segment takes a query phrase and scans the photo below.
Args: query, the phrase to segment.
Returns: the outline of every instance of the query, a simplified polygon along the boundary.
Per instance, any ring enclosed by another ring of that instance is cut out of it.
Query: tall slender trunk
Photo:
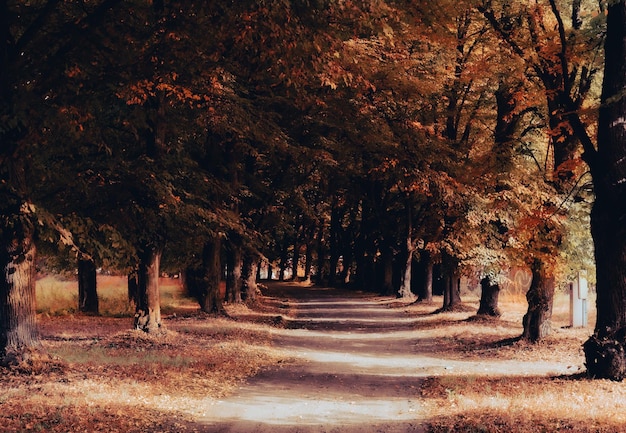
[[[311,242],[311,240],[309,240],[306,245],[305,261],[304,274],[305,281],[310,284],[311,278],[313,258],[313,252]]]
[[[99,301],[97,291],[97,275],[95,262],[90,258],[79,258],[77,267],[78,269],[78,310],[85,313],[98,314],[99,312]]]
[[[316,238],[317,262],[316,267],[316,284],[320,285],[324,285],[326,282],[326,247],[324,239],[325,231],[325,223],[323,218],[319,218],[319,223],[318,230]]]
[[[407,196],[406,204],[407,224],[407,229],[405,243],[405,259],[404,268],[402,276],[401,286],[399,292],[399,296],[406,299],[414,298],[414,295],[411,289],[413,259],[415,248],[415,243],[413,240],[413,228],[412,215],[413,215],[411,203]]]
[[[413,298],[414,295],[411,289],[412,281],[412,270],[413,254],[413,250],[408,250],[406,256],[402,278],[401,286],[399,292],[399,296],[406,299]],[[411,240],[407,240],[408,243]]]
[[[295,281],[299,280],[298,279],[298,272],[300,257],[300,246],[297,238],[296,236],[296,240],[294,243],[294,247],[292,265],[292,279]]]
[[[550,334],[551,330],[551,321],[553,302],[555,287],[555,280],[550,268],[543,260],[535,258],[531,266],[532,278],[531,284],[526,296],[528,303],[528,310],[523,319],[523,331],[522,338],[528,341],[535,342],[544,338]]]
[[[341,223],[341,219],[343,216],[343,210],[335,202],[332,207],[331,214],[329,241],[329,253],[330,259],[329,264],[328,285],[334,288],[337,284],[337,269],[340,256]]]
[[[35,262],[36,250],[30,229],[18,227],[17,223],[15,227],[7,228],[3,227],[4,233],[0,238],[0,271],[3,275],[0,279],[0,365],[8,365],[21,362],[28,352],[41,347],[36,325],[35,276]]]
[[[134,328],[151,333],[156,332],[162,327],[160,307],[160,293],[159,282],[161,251],[159,248],[152,246],[146,246],[139,252],[140,260],[138,274],[138,292],[134,324]]]
[[[279,277],[279,281],[284,281],[287,268],[288,268],[289,250],[289,241],[285,237],[283,244],[281,254],[280,264]]]

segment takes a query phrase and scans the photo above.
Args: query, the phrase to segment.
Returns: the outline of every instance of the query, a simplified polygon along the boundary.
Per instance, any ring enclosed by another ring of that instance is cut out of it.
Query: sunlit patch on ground
[[[469,321],[477,300],[469,296],[464,298],[470,312],[431,314],[439,305],[408,304],[396,299],[362,294],[337,294],[331,291],[277,284],[255,306],[225,305],[232,319],[201,314],[190,301],[175,299],[164,318],[168,332],[159,339],[129,329],[132,318],[92,317],[69,314],[40,316],[44,346],[65,363],[63,368],[26,375],[9,372],[0,376],[0,421],[5,431],[244,432],[339,432],[480,431],[491,432],[562,431],[580,432],[619,431],[626,422],[626,390],[621,383],[585,380],[581,347],[591,329],[567,329],[567,298],[556,298],[553,335],[538,345],[516,341],[526,305],[502,301],[503,316],[499,320]]]

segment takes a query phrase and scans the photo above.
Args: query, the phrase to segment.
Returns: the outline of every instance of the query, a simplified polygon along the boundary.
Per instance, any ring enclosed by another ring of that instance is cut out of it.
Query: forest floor
[[[475,319],[477,299],[465,297],[465,311],[434,314],[441,299],[434,304],[410,304],[394,298],[275,282],[265,289],[257,305],[227,305],[228,317],[215,317],[200,313],[190,300],[183,300],[164,312],[165,333],[158,337],[130,330],[131,317],[95,317],[69,313],[61,315],[42,313],[38,318],[44,350],[53,356],[54,362],[31,362],[26,366],[0,370],[0,431],[49,432],[401,432],[610,432],[626,430],[626,384],[585,378],[581,346],[592,331],[593,316],[589,328],[568,329],[568,299],[563,294],[556,301],[553,319],[554,333],[536,346],[518,340],[525,303],[501,301],[502,317],[496,320]]]

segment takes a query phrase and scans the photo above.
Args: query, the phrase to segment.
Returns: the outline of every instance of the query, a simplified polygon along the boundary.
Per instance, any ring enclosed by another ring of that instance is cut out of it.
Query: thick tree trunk
[[[242,269],[242,298],[248,302],[254,302],[257,297],[257,283],[256,283],[258,276],[259,260],[258,256],[251,254],[246,254],[244,258]]]
[[[223,312],[222,297],[220,293],[221,271],[221,240],[216,237],[205,244],[202,254],[203,258],[202,287],[198,299],[202,311],[209,313],[219,313]]]
[[[444,298],[442,310],[445,311],[452,311],[456,309],[462,303],[460,293],[460,279],[457,274],[446,274],[444,277]]]
[[[523,330],[522,339],[532,342],[537,342],[549,335],[551,331],[551,321],[555,284],[554,278],[547,266],[542,260],[535,258],[531,266],[532,278],[531,284],[526,296],[528,303],[528,310],[523,319]]]
[[[423,265],[424,271],[421,284],[418,291],[418,297],[417,302],[422,302],[429,303],[433,302],[433,269],[434,265],[429,254],[425,252],[422,256],[421,264]]]
[[[99,314],[99,301],[97,291],[97,278],[95,261],[89,258],[79,258],[78,263],[78,310],[85,313],[95,314]]]
[[[626,211],[626,109],[626,99],[623,93],[626,86],[626,1],[610,3],[608,10],[605,46],[605,68],[602,98],[599,115],[598,134],[598,154],[590,161],[596,197],[591,216],[591,226],[595,249],[596,269],[597,317],[594,335],[584,345],[587,370],[590,377],[622,380],[626,375],[626,227],[623,222]]]
[[[3,275],[0,279],[0,365],[12,365],[21,363],[32,351],[41,348],[36,326],[35,276],[35,261],[36,249],[29,231],[20,233],[14,228],[2,228],[6,232],[0,238],[0,271]]]
[[[151,333],[158,332],[161,327],[160,296],[159,281],[161,250],[155,247],[144,247],[140,253],[140,260],[138,274],[138,292],[134,324],[134,328]]]
[[[230,303],[242,303],[242,252],[240,247],[236,245],[231,245],[227,252],[227,267],[226,290],[226,300]]]
[[[477,312],[478,315],[485,315],[495,317],[499,317],[501,313],[498,307],[500,288],[498,284],[493,282],[487,275],[481,281],[481,297],[478,311]]]
[[[460,278],[458,264],[458,260],[445,254],[442,266],[444,274],[443,276],[444,282],[444,298],[442,310],[445,311],[454,311],[462,302],[460,292]]]

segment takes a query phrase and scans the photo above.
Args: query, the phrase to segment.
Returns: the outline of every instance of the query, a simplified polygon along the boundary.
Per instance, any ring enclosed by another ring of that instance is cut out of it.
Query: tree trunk
[[[298,272],[300,257],[300,241],[297,231],[296,233],[293,248],[292,273],[292,277],[293,281],[298,281]]]
[[[442,310],[445,311],[452,311],[461,304],[460,287],[460,280],[458,275],[452,274],[446,274],[444,277],[444,298]]]
[[[381,256],[382,276],[382,285],[380,293],[383,295],[393,295],[394,291],[393,282],[393,249],[389,246],[384,246]]]
[[[331,215],[329,239],[329,251],[330,259],[329,263],[328,284],[331,288],[337,286],[337,269],[340,253],[341,222],[344,212],[336,203],[334,203],[331,211]],[[337,201],[336,197],[334,201]]]
[[[245,301],[254,302],[257,296],[257,283],[259,264],[259,260],[258,256],[251,254],[246,254],[243,261],[242,272],[242,297]]]
[[[127,277],[128,289],[128,297],[129,301],[135,308],[139,301],[139,284],[138,271],[134,270],[129,273]]]
[[[298,271],[300,256],[299,246],[297,242],[294,245],[293,257],[292,264],[292,280],[294,281],[298,281]]]
[[[478,311],[477,312],[478,315],[485,315],[495,317],[499,317],[501,313],[498,306],[500,287],[497,283],[491,282],[493,281],[487,276],[481,280],[481,297]]]
[[[399,296],[405,299],[411,299],[415,297],[411,290],[412,265],[415,248],[415,243],[413,240],[412,206],[410,201],[407,196],[406,204],[407,224],[407,230],[405,243],[406,253],[406,259],[404,265],[404,270],[402,275],[401,286],[399,292]]]
[[[78,263],[78,310],[85,313],[95,314],[99,314],[99,301],[97,291],[96,265],[93,259],[79,258]]]
[[[288,267],[289,251],[289,246],[290,246],[288,241],[285,237],[281,254],[280,264],[279,277],[279,281],[285,281],[285,277],[286,271]]]
[[[370,291],[374,288],[373,285],[376,281],[375,277],[376,275],[374,263],[371,256],[364,251],[358,251],[356,257],[356,272],[355,279],[357,287],[362,290]]]
[[[138,275],[138,292],[134,324],[135,328],[146,332],[153,333],[159,331],[162,325],[161,321],[159,280],[160,266],[161,250],[155,247],[148,246],[142,249],[140,253],[140,259]]]
[[[623,92],[626,85],[626,1],[612,2],[608,9],[605,49],[605,70],[598,128],[598,153],[590,163],[594,182],[594,189],[596,197],[591,216],[591,229],[595,248],[597,291],[597,318],[594,334],[584,345],[588,376],[622,381],[626,375],[626,231],[624,223],[626,212],[626,130],[625,126],[626,102]]]
[[[304,274],[304,278],[306,283],[310,283],[311,281],[311,275],[313,258],[311,241],[309,240],[306,245],[305,261]]]
[[[221,271],[221,241],[218,236],[207,242],[204,247],[202,252],[203,260],[202,287],[198,299],[201,310],[208,313],[219,313],[223,312],[222,297],[220,293]]]
[[[399,291],[399,295],[401,298],[408,299],[414,298],[414,295],[411,289],[412,273],[413,249],[409,248],[407,252],[402,278],[401,286]],[[411,239],[407,239],[407,243],[412,245]]]
[[[433,302],[433,269],[434,265],[429,254],[425,252],[422,256],[422,260],[424,269],[423,280],[419,290],[417,302],[421,302],[429,303]]]
[[[242,298],[241,292],[242,286],[242,253],[241,248],[237,245],[231,244],[231,245],[227,252],[227,267],[226,290],[226,300],[230,303],[242,303]]]
[[[255,264],[256,274],[256,281],[260,281],[261,279],[261,270],[263,261],[261,260],[257,260],[257,263]]]
[[[316,276],[315,280],[317,285],[324,285],[326,281],[326,250],[324,240],[325,227],[324,220],[320,217],[318,232],[316,238],[317,261],[316,270]]]
[[[461,305],[460,284],[460,278],[457,259],[451,257],[447,255],[444,255],[444,262],[442,266],[444,274],[444,298],[442,310],[445,311],[452,311]]]
[[[3,227],[4,235],[0,237],[0,267],[2,274],[0,281],[0,365],[13,365],[18,364],[28,357],[29,352],[41,348],[36,326],[35,273],[35,262],[36,250],[30,230],[23,230],[16,227]]]
[[[535,258],[531,266],[532,277],[531,284],[526,296],[528,303],[528,310],[523,319],[523,330],[522,339],[532,342],[537,342],[549,335],[551,331],[551,320],[555,285],[555,281],[553,276],[546,265],[542,260]]]

